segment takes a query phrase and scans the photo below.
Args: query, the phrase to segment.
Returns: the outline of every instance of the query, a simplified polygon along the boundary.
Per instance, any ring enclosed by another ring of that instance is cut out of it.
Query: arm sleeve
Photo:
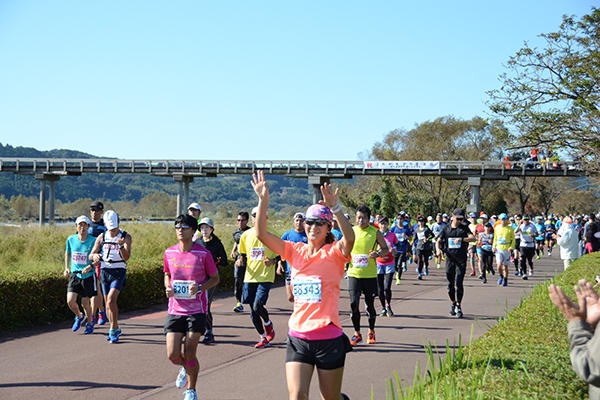
[[[569,339],[571,346],[570,356],[572,365],[574,370],[579,377],[588,383],[594,386],[600,386],[600,330],[593,332],[589,324],[581,320],[573,320],[567,326]]]

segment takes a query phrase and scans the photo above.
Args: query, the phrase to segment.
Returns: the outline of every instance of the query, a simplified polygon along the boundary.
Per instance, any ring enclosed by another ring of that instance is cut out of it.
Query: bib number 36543
[[[363,268],[368,266],[369,264],[369,260],[368,255],[364,254],[354,254],[353,256],[352,254],[353,267],[358,268]]]
[[[195,284],[195,281],[173,280],[171,283],[173,288],[174,294],[175,299],[194,299],[196,296],[196,294],[192,295],[189,293],[189,289],[190,285]]]
[[[321,282],[321,277],[294,277],[292,281],[294,300],[297,303],[321,303],[322,299]]]

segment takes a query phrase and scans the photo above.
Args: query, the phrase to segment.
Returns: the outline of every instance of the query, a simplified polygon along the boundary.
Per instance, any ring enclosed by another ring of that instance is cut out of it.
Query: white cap
[[[103,218],[105,226],[108,230],[114,229],[118,227],[119,226],[118,217],[117,213],[113,210],[109,210],[104,213]]]
[[[432,216],[428,216],[427,219],[429,221],[433,220],[433,217]]]
[[[258,212],[258,207],[254,207],[251,212],[251,216],[256,215]]]
[[[77,225],[82,222],[86,223],[87,225],[91,225],[91,222],[87,216],[83,215],[81,215],[76,219],[75,224]]]
[[[196,210],[201,211],[201,206],[197,203],[193,203],[188,207],[188,211],[190,209],[198,209]]]
[[[299,218],[306,219],[306,217],[304,213],[299,212],[294,215],[293,219]]]

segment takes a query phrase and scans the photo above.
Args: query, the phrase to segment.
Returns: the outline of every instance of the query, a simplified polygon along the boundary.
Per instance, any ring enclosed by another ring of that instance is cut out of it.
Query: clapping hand
[[[600,319],[600,299],[598,293],[594,289],[591,283],[587,282],[584,278],[579,281],[579,287],[574,287],[579,299],[580,296],[584,296],[586,299],[586,321],[594,330]]]
[[[563,291],[560,287],[553,284],[549,285],[550,298],[554,304],[563,314],[569,322],[577,319],[586,320],[587,315],[586,308],[586,297],[581,292],[576,289],[579,304],[575,304]]]

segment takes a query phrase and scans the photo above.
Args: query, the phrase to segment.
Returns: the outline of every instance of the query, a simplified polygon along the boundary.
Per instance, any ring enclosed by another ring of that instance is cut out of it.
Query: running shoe
[[[506,280],[505,281],[504,279],[503,285],[505,288],[508,284]]]
[[[407,271],[407,267],[406,264],[404,264],[402,269],[404,273],[405,272]]]
[[[98,325],[104,325],[106,322],[106,311],[102,311],[98,313]]]
[[[270,346],[270,344],[266,337],[261,337],[261,338],[258,343],[253,347],[258,348],[260,349],[263,348]]]
[[[522,278],[524,280],[528,280],[528,278],[527,274],[524,274]]]
[[[461,318],[463,317],[463,313],[461,308],[460,306],[456,306],[455,309],[456,314],[457,318]]]
[[[484,280],[483,275],[479,275],[478,278],[478,279],[483,280],[483,278]]]
[[[396,280],[396,285],[400,285],[401,284],[401,280],[399,279]]]
[[[239,313],[244,311],[243,305],[242,304],[238,302],[236,306],[233,308],[233,312]]]
[[[490,270],[488,271],[491,272],[492,275],[495,275],[495,271],[493,268]]]
[[[351,339],[350,342],[352,346],[356,346],[358,344],[362,342],[362,335],[360,334],[354,334]]]
[[[424,270],[424,274],[425,276],[429,275],[429,272],[427,266]]]
[[[189,389],[184,392],[184,400],[198,400],[197,394],[195,390],[196,389]]]
[[[540,258],[539,254],[537,257],[536,255],[536,259],[539,260]]]
[[[514,275],[516,276],[520,276],[522,273],[520,271],[516,271]]]
[[[182,388],[186,386],[188,382],[187,371],[186,373],[185,367],[181,367],[179,371],[178,375],[176,379],[176,387],[178,388]]]
[[[419,274],[417,279],[420,280],[424,279],[422,278],[423,276],[423,274]]]
[[[429,255],[428,260],[431,260],[432,258],[432,256],[430,256]]]
[[[84,334],[92,334],[94,331],[94,325],[89,323],[85,325],[86,329],[85,328]]]
[[[486,284],[487,282],[487,280],[488,279],[484,278],[483,277],[482,284]]]
[[[383,309],[379,316],[381,317],[385,317],[387,316],[387,312],[386,309]]]
[[[551,257],[552,255],[552,253],[550,252],[548,252],[548,256]]]
[[[86,318],[83,314],[81,318],[75,317],[75,319],[74,323],[72,327],[72,331],[74,331],[74,332],[80,329],[81,325]]]
[[[476,274],[474,270],[472,270],[470,274],[470,276],[475,276]]]
[[[417,272],[415,273],[419,273],[419,268],[417,267],[415,271]]]
[[[438,270],[439,269],[441,268],[441,264],[439,263],[436,264]]]
[[[272,321],[269,325],[265,325],[266,337],[268,341],[269,342],[273,341],[273,340],[275,337],[275,333],[273,324]]]
[[[375,344],[376,342],[375,334],[373,330],[369,330],[368,337],[368,344]]]
[[[112,329],[109,331],[109,335],[107,337],[107,341],[109,341],[112,343],[117,343],[119,340],[119,336],[121,336],[121,330],[120,328],[118,329]]]
[[[502,285],[503,283],[503,278],[504,277],[500,276],[497,282],[498,285]]]
[[[410,258],[409,259],[408,264],[411,264],[413,261],[412,257]]]
[[[532,269],[529,273],[529,276],[533,276],[533,271]]]
[[[91,319],[91,324],[94,325],[95,325],[96,321],[95,316],[92,316]]]
[[[450,316],[455,316],[456,314],[456,310],[455,312],[456,307],[455,304],[451,304],[451,307],[449,313]]]
[[[202,342],[204,344],[211,344],[215,342],[215,339],[213,334],[211,333],[206,333],[204,338]]]
[[[388,317],[392,317],[394,314],[392,310],[390,305],[387,305],[386,307],[387,315]]]
[[[445,261],[446,259],[445,253],[442,257],[442,260]]]
[[[342,393],[341,394],[342,400],[350,400],[348,396],[346,394]]]

